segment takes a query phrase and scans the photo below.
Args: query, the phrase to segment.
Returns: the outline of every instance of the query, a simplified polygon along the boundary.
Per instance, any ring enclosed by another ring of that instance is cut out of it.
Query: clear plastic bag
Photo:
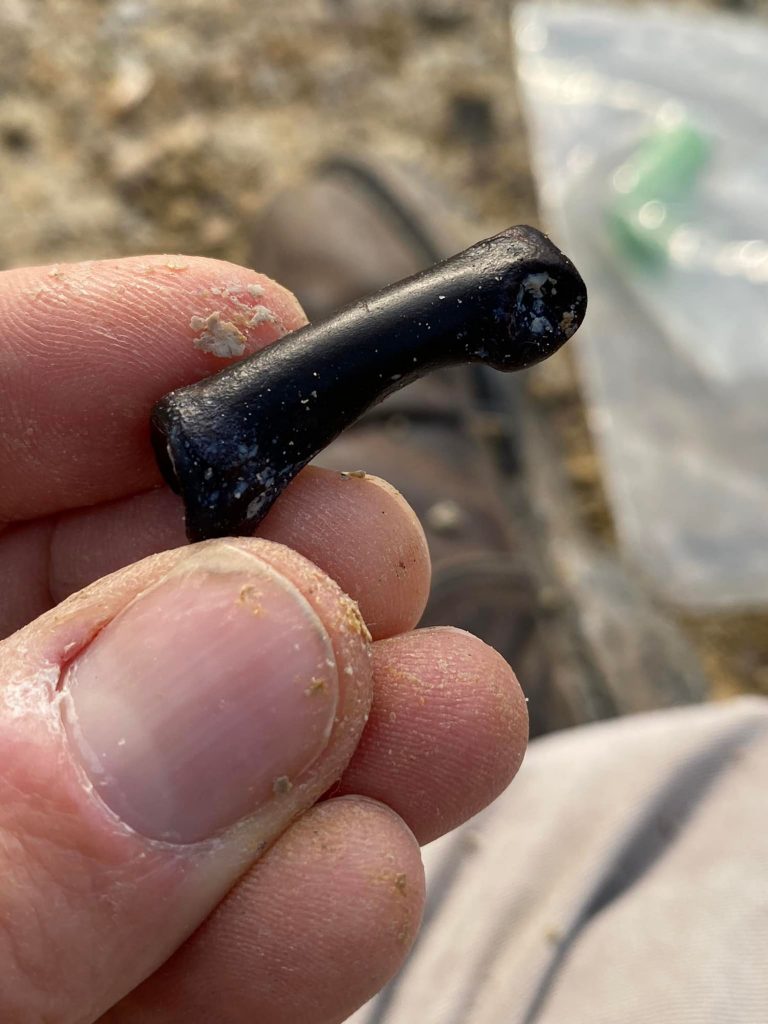
[[[690,607],[755,606],[768,602],[768,31],[754,21],[692,12],[686,16],[656,7],[638,11],[526,4],[517,7],[513,22],[523,93],[528,112],[535,169],[547,223],[584,275],[591,295],[587,321],[574,346],[620,539],[626,551],[663,596]]]

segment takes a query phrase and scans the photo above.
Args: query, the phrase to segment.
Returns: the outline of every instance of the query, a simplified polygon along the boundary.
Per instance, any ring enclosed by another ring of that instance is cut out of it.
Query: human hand
[[[226,365],[194,344],[224,326],[248,354],[304,321],[295,300],[275,283],[243,268],[205,259],[149,257],[0,273],[0,522],[0,687],[0,1021],[15,1022],[218,1022],[339,1022],[376,991],[401,964],[417,931],[424,894],[418,846],[455,827],[493,799],[516,773],[526,744],[526,708],[513,674],[496,653],[474,638],[450,628],[413,631],[426,601],[430,570],[424,536],[410,508],[388,484],[309,468],[287,489],[256,537],[184,546],[181,503],[160,485],[148,439],[148,412],[159,395]]]

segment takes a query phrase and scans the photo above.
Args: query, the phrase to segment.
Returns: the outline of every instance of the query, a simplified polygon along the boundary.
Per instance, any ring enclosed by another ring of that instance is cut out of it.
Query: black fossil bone
[[[164,479],[185,501],[187,534],[192,541],[253,531],[287,483],[322,449],[373,404],[431,370],[457,363],[482,362],[505,372],[532,366],[558,349],[580,325],[586,309],[586,287],[575,268],[547,237],[531,227],[517,226],[487,239],[427,270],[342,309],[328,319],[303,327],[262,351],[202,381],[167,394],[153,409],[151,423],[153,444]]]

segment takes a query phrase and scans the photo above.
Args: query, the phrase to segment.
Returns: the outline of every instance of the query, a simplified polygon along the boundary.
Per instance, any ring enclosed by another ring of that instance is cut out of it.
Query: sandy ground
[[[510,52],[509,3],[492,0],[87,0],[2,0],[0,7],[0,175],[5,199],[0,206],[0,267],[161,251],[205,254],[241,262],[250,261],[249,228],[262,205],[325,153],[369,151],[417,162],[461,197],[484,228],[537,218]],[[763,616],[721,617],[689,623],[719,689],[768,688],[768,630]],[[599,536],[611,537],[595,461],[571,379],[553,381],[568,466],[585,523]],[[768,0],[732,0],[719,6],[768,14]]]
[[[482,215],[515,219],[533,216],[533,200],[510,59],[507,5],[490,0],[463,3],[440,0],[299,0],[285,3],[238,0],[110,0],[57,0],[41,18],[33,0],[3,0],[0,12],[0,166],[6,199],[0,213],[1,265],[156,251],[185,251],[244,261],[248,253],[248,226],[261,203],[323,153],[371,148],[418,161],[474,201]]]

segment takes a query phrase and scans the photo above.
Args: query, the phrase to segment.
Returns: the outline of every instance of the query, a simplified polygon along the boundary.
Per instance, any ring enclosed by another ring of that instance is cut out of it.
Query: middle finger
[[[311,468],[303,472],[284,493],[256,534],[294,548],[326,571],[358,604],[374,638],[392,636],[417,624],[427,600],[430,574],[429,555],[424,534],[414,513],[396,489],[375,477],[347,477],[334,471]],[[64,598],[108,574],[152,554],[185,545],[181,501],[164,488],[12,528],[0,538],[0,637],[7,635]]]

